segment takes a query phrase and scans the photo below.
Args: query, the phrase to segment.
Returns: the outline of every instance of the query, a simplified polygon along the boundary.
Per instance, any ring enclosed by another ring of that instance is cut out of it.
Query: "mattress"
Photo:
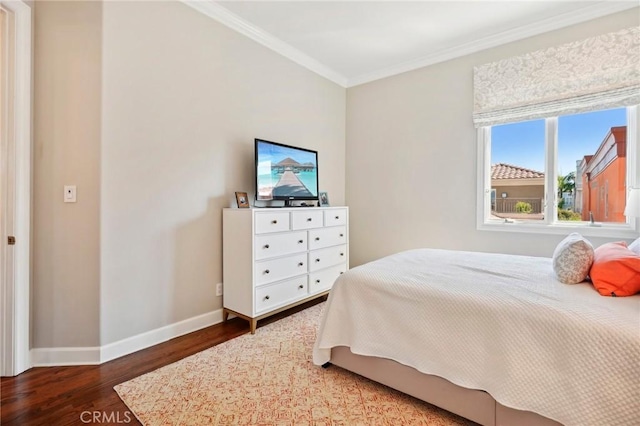
[[[331,347],[346,346],[355,354],[388,358],[427,374],[437,375],[465,388],[484,390],[500,403],[508,407],[535,412],[566,425],[634,425],[640,417],[640,295],[624,298],[601,297],[588,282],[572,285],[563,284],[555,279],[550,258],[427,249],[403,252],[351,269],[336,281],[330,294],[313,353],[314,363],[321,365],[329,361]]]

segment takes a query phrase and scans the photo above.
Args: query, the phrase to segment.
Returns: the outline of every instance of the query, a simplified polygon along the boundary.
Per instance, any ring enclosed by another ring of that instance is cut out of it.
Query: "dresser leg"
[[[253,319],[253,318],[249,320],[250,322],[250,328],[251,334],[255,334],[256,329],[257,325],[257,319]]]
[[[227,322],[229,315],[229,311],[227,309],[223,309],[223,322]]]

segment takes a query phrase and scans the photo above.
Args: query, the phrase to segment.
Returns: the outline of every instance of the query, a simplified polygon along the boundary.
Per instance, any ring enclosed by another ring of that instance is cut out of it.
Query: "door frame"
[[[30,6],[22,0],[3,0],[1,7],[13,16],[15,32],[15,51],[14,60],[10,67],[13,74],[13,98],[8,100],[13,105],[13,142],[13,155],[7,156],[8,167],[3,171],[2,181],[7,191],[14,193],[5,209],[10,213],[2,215],[3,222],[0,227],[2,234],[2,256],[0,260],[3,272],[0,276],[0,290],[3,296],[0,305],[0,329],[2,348],[0,355],[0,376],[15,376],[31,367],[30,352],[30,294],[31,190],[32,114],[32,11]],[[7,244],[7,235],[15,235],[16,243],[13,247]]]

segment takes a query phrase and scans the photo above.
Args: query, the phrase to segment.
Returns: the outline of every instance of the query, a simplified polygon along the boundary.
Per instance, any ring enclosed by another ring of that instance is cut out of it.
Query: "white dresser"
[[[337,277],[348,269],[348,207],[302,207],[298,208],[259,209],[242,209],[228,208],[223,210],[223,316],[225,321],[231,313],[250,321],[251,334],[254,334],[258,320],[304,302],[327,294]]]

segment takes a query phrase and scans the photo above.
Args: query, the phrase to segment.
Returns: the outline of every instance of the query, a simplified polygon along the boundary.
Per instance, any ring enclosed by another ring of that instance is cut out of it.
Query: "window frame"
[[[477,229],[485,231],[514,232],[544,234],[566,234],[572,232],[579,232],[585,236],[637,239],[640,228],[640,218],[627,218],[625,223],[616,223],[557,221],[557,182],[556,173],[549,173],[548,170],[556,170],[555,166],[558,161],[558,117],[550,117],[545,119],[545,167],[544,220],[528,222],[506,219],[502,221],[490,219],[491,213],[491,126],[479,127],[476,134],[478,151],[477,164]],[[640,133],[638,126],[640,119],[640,109],[637,105],[627,107],[627,173],[626,182],[627,188],[634,187],[640,187],[640,151],[639,147]]]

